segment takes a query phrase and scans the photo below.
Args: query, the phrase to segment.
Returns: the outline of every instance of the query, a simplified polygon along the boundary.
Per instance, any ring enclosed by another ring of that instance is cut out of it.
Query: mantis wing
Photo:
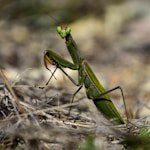
[[[88,90],[88,94],[90,92],[93,92],[91,95],[94,93],[95,93],[98,95],[94,95],[92,98],[94,102],[94,103],[99,111],[109,120],[114,124],[120,125],[118,124],[124,124],[124,122],[115,106],[111,100],[108,94],[101,95],[101,93],[105,93],[106,92],[105,90],[98,80],[90,67],[87,63],[88,62],[84,62],[83,64],[85,73],[86,73],[87,77],[90,81],[92,85],[92,86],[90,85],[91,90]],[[95,90],[98,92],[94,92],[95,91]],[[85,82],[84,84],[86,84]],[[94,88],[91,88],[92,87]]]

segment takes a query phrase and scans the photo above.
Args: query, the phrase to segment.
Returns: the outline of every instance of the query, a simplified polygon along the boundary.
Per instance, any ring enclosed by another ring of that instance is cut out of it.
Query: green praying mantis
[[[69,52],[72,58],[73,62],[74,63],[72,63],[58,55],[58,54],[50,50],[45,50],[44,55],[44,62],[45,68],[49,69],[47,65],[47,62],[51,64],[56,66],[56,68],[52,74],[51,78],[52,77],[57,69],[58,67],[76,86],[80,86],[79,87],[75,93],[73,94],[71,102],[73,102],[75,96],[80,90],[83,86],[84,85],[86,92],[87,98],[93,100],[94,103],[98,110],[102,113],[104,117],[110,121],[112,123],[116,125],[124,124],[125,123],[123,119],[120,115],[118,111],[108,95],[108,93],[116,89],[120,88],[122,93],[123,99],[124,99],[123,93],[121,88],[119,86],[115,88],[108,91],[105,91],[105,90],[99,81],[85,59],[81,55],[76,43],[72,37],[71,32],[71,28],[58,26],[57,28],[57,32],[58,32],[61,38],[65,39],[66,45]],[[62,69],[64,68],[69,68],[73,70],[77,70],[78,72],[78,83],[77,83]],[[50,82],[51,77],[47,83]]]

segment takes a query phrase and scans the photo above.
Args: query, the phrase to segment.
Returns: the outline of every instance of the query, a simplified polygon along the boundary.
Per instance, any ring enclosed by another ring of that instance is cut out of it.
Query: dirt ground
[[[79,92],[75,98],[69,118],[67,116],[70,105],[70,100],[77,87],[70,82],[61,71],[57,70],[55,77],[53,77],[48,86],[45,85],[51,74],[44,66],[43,60],[44,50],[51,49],[65,58],[71,61],[65,45],[65,41],[61,39],[57,33],[55,28],[51,27],[49,31],[39,30],[39,31],[31,29],[24,25],[18,22],[8,22],[3,19],[0,22],[0,65],[1,69],[0,84],[0,124],[1,128],[0,133],[0,149],[15,149],[19,150],[23,149],[48,150],[60,150],[77,149],[84,150],[84,146],[88,144],[89,149],[116,149],[114,150],[126,149],[126,144],[118,144],[126,138],[127,126],[115,126],[109,123],[97,110],[92,101],[87,99],[84,88]],[[126,3],[123,5],[109,7],[103,19],[95,16],[86,16],[69,24],[72,30],[72,34],[82,54],[92,68],[94,72],[107,91],[117,86],[121,86],[123,90],[128,114],[128,119],[137,126],[149,125],[150,101],[150,80],[149,76],[150,70],[150,61],[149,57],[150,53],[150,9],[146,6],[150,3],[137,3]],[[117,90],[110,93],[111,98],[126,122],[127,121],[124,106],[120,92]],[[66,70],[71,77],[77,80],[77,75],[76,71]],[[49,67],[52,70],[56,69],[53,65]]]

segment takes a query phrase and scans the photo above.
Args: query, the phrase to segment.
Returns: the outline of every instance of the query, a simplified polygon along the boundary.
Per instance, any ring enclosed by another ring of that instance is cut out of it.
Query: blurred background
[[[70,60],[70,58],[64,43],[65,43],[56,32],[56,25],[66,25],[72,27],[72,34],[81,52],[93,69],[93,70],[106,89],[110,89],[119,85],[123,88],[128,109],[134,110],[131,117],[136,117],[133,115],[137,115],[143,116],[149,113],[149,109],[141,106],[150,105],[149,101],[150,99],[150,48],[150,0],[78,0],[74,1],[66,0],[18,0],[0,0],[0,66],[4,71],[9,80],[13,82],[15,81],[18,74],[25,84],[35,85],[36,83],[44,85],[51,74],[44,68],[43,59],[43,53],[45,49],[51,49]],[[64,83],[64,77],[59,71],[56,75],[57,81],[53,81],[51,83],[55,82],[55,86],[64,86],[59,83]],[[73,78],[74,73],[70,73]]]

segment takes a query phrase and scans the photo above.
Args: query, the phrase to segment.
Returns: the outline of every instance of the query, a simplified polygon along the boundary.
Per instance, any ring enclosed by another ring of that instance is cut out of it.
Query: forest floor
[[[115,126],[109,123],[97,110],[92,101],[87,99],[84,88],[76,95],[74,103],[70,105],[70,100],[74,91],[78,88],[70,82],[61,71],[57,71],[54,78],[50,81],[48,86],[45,85],[51,74],[44,66],[43,60],[44,50],[51,49],[65,58],[71,60],[65,46],[65,41],[60,38],[53,27],[48,31],[30,29],[26,26],[18,22],[8,22],[4,20],[0,20],[0,65],[1,69],[0,84],[0,134],[0,149],[15,149],[56,150],[78,149],[83,150],[86,146],[99,149],[112,149],[119,150],[125,148],[126,144],[123,143],[123,140],[127,140],[126,132],[130,130],[125,126]],[[124,92],[129,121],[137,126],[137,128],[145,125],[149,126],[150,102],[150,61],[149,57],[150,53],[150,13],[149,9],[141,9],[143,16],[136,19],[132,19],[140,12],[131,11],[127,2],[126,5],[114,8],[110,8],[111,12],[106,13],[104,21],[98,17],[90,16],[84,17],[68,25],[72,28],[72,34],[82,54],[92,68],[94,72],[107,91],[117,86],[121,86]],[[120,92],[114,90],[110,95],[114,103],[117,107],[121,115],[127,121],[125,110]],[[67,70],[68,74],[73,78],[77,80],[77,76],[76,71]],[[128,12],[130,17],[125,17],[126,7],[130,10]],[[69,108],[72,105],[72,109],[69,118],[67,116]],[[48,67],[52,70],[56,69],[53,65]],[[112,21],[112,17],[116,18]]]

